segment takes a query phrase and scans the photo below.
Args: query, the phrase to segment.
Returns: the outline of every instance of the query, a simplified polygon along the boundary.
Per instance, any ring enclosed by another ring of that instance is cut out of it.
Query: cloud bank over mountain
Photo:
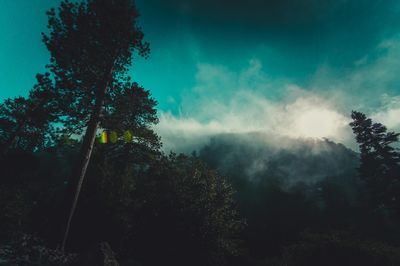
[[[351,178],[356,176],[356,169],[358,166],[358,154],[342,145],[328,140],[294,139],[259,133],[245,133],[241,134],[222,134],[211,138],[209,143],[202,148],[199,153],[200,158],[207,162],[210,166],[217,170],[222,174],[231,178],[240,180],[242,179],[249,180],[254,183],[279,182],[280,186],[291,187],[300,183],[311,185],[322,181],[328,178]]]
[[[400,56],[400,41],[389,40],[380,44],[370,56],[360,59],[352,70],[345,72],[341,77],[327,67],[321,67],[310,80],[308,87],[302,87],[288,79],[277,79],[270,76],[260,60],[255,59],[249,60],[248,65],[241,69],[232,69],[222,65],[203,63],[197,65],[196,81],[193,87],[186,90],[178,97],[182,99],[169,99],[176,102],[181,102],[179,113],[161,112],[160,123],[155,128],[162,137],[165,150],[183,151],[185,152],[197,149],[208,143],[211,136],[227,133],[239,133],[258,132],[290,138],[327,138],[358,150],[349,126],[351,110],[365,111],[371,118],[388,126],[390,130],[400,130],[400,123],[397,118],[400,113],[400,98],[391,96],[396,88],[397,80],[396,69],[400,68],[399,61],[392,59]]]

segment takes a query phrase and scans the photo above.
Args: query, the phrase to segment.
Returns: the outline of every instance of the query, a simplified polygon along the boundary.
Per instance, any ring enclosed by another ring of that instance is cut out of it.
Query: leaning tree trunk
[[[107,89],[111,80],[112,74],[112,67],[106,76],[103,87],[98,93],[96,99],[95,106],[90,118],[83,141],[80,153],[80,159],[76,174],[76,179],[71,179],[77,181],[74,194],[71,208],[69,214],[65,231],[61,247],[61,251],[64,252],[67,239],[69,234],[72,218],[74,214],[83,182],[93,149],[94,144],[98,127],[100,122],[100,117],[104,103]]]

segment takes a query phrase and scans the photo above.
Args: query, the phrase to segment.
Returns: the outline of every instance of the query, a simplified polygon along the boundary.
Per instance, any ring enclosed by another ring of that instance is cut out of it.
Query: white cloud
[[[197,84],[193,90],[195,97],[189,95],[183,106],[183,115],[178,117],[168,113],[161,113],[160,122],[156,127],[157,132],[162,136],[165,150],[187,151],[191,149],[196,149],[205,144],[210,136],[223,133],[235,133],[262,132],[274,135],[285,136],[293,138],[305,138],[309,137],[318,138],[326,137],[336,141],[346,141],[349,134],[348,118],[335,108],[334,103],[315,94],[304,90],[292,84],[283,85],[282,90],[286,90],[286,97],[278,101],[268,98],[262,91],[269,88],[270,83],[259,61],[252,60],[247,68],[237,73],[223,67],[204,64],[198,65]]]
[[[400,128],[400,96],[392,97],[386,94],[384,94],[381,98],[382,103],[382,107],[375,113],[370,117],[375,121],[383,124],[389,128],[391,130],[397,130],[397,132]]]
[[[205,144],[212,135],[226,133],[263,132],[271,135],[295,138],[320,138],[325,137],[356,149],[355,141],[349,126],[351,109],[364,112],[375,121],[382,123],[392,130],[400,129],[400,96],[395,97],[393,87],[399,85],[398,72],[400,68],[400,40],[394,39],[383,43],[372,53],[355,62],[355,67],[350,71],[337,74],[327,66],[319,68],[308,88],[304,89],[290,81],[272,79],[264,72],[261,62],[255,59],[249,61],[248,66],[241,70],[233,70],[224,66],[202,63],[197,65],[196,85],[182,95],[181,115],[177,116],[167,113],[162,113],[156,130],[162,137],[165,150],[185,151],[196,149]]]

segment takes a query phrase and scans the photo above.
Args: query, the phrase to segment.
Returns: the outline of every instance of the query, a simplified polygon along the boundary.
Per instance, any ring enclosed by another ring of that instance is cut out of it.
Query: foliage
[[[350,124],[356,137],[357,142],[359,143],[361,155],[359,172],[360,176],[364,181],[370,193],[370,204],[376,208],[395,208],[400,211],[399,197],[400,189],[400,153],[392,145],[398,142],[400,133],[391,132],[387,132],[387,128],[383,125],[379,123],[374,123],[362,113],[353,111],[352,116],[353,120]]]
[[[119,83],[117,89],[116,87],[112,87],[109,94],[110,99],[106,102],[101,122],[101,127],[106,130],[114,132],[119,136],[123,136],[124,132],[130,132],[136,141],[149,146],[152,150],[157,150],[161,147],[159,138],[150,127],[158,122],[157,112],[155,108],[157,103],[151,96],[150,92],[134,82],[129,82]],[[120,137],[119,140],[124,139]]]
[[[81,225],[75,227],[76,233],[71,236],[74,240],[82,231],[94,239],[103,231],[103,236],[114,248],[118,248],[119,254],[123,257],[132,256],[148,265],[158,265],[162,262],[168,261],[176,265],[220,265],[226,256],[232,256],[238,253],[238,240],[236,234],[243,224],[234,206],[232,188],[227,182],[196,159],[181,155],[172,155],[166,157],[160,154],[153,154],[150,160],[145,150],[136,147],[136,153],[130,156],[124,153],[125,161],[116,156],[110,161],[108,155],[97,150],[95,165],[89,172],[88,181],[83,191],[81,207],[77,214],[77,222]]]
[[[149,44],[143,41],[144,33],[136,26],[138,14],[132,0],[90,0],[78,2],[62,1],[58,10],[52,9],[47,13],[49,33],[43,35],[43,40],[52,57],[48,67],[55,80],[55,85],[59,94],[60,108],[63,114],[63,121],[67,132],[73,132],[79,134],[87,125],[91,114],[96,102],[101,101],[100,93],[107,87],[114,87],[110,91],[115,90],[120,86],[122,80],[127,80],[126,73],[132,62],[133,51],[137,50],[140,55],[147,56],[149,52]]]
[[[44,75],[37,74],[37,83],[30,92],[29,97],[18,97],[14,99],[6,99],[0,106],[0,147],[4,153],[10,150],[14,149],[26,151],[33,151],[42,150],[53,141],[53,133],[52,123],[57,122],[57,102],[56,104],[57,95],[55,91],[51,80],[48,73]]]
[[[24,234],[20,234],[11,241],[6,244],[0,246],[0,265],[32,266],[38,265],[43,266],[55,266],[53,265],[61,266],[76,265],[79,257],[75,254],[65,254],[58,250],[47,248],[40,239],[31,235]]]
[[[149,44],[143,41],[144,34],[137,25],[138,14],[134,2],[130,0],[90,0],[78,2],[63,0],[57,11],[53,9],[47,12],[49,33],[43,35],[43,41],[50,53],[50,62],[47,66],[54,78],[56,87],[60,97],[60,107],[64,129],[69,134],[80,134],[84,133],[79,160],[70,180],[71,198],[72,203],[67,221],[61,249],[65,248],[66,243],[82,186],[92,153],[96,134],[102,120],[104,105],[111,99],[110,92],[116,92],[117,97],[124,94],[117,91],[122,90],[124,86],[130,87],[127,71],[131,65],[134,51],[143,56],[147,56],[149,52]],[[114,109],[118,109],[114,104]]]

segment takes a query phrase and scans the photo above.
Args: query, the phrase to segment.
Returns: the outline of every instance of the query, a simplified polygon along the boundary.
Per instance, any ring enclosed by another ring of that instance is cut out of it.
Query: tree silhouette
[[[67,129],[74,130],[76,134],[85,131],[81,148],[80,161],[73,179],[71,183],[76,186],[73,201],[61,247],[64,250],[69,231],[71,220],[75,210],[79,195],[92,152],[97,130],[100,124],[103,107],[108,93],[108,89],[120,80],[126,79],[127,68],[131,65],[133,52],[137,49],[140,55],[147,56],[149,49],[148,43],[143,42],[143,33],[136,25],[138,14],[132,0],[89,0],[78,3],[63,0],[57,12],[53,8],[47,13],[49,33],[43,35],[43,40],[51,54],[51,61],[48,67],[54,75],[57,89],[60,94],[61,108],[64,112],[64,123]]]
[[[30,92],[28,98],[20,97],[5,100],[0,106],[0,142],[3,156],[9,151],[15,149],[19,149],[25,151],[36,151],[43,148],[51,141],[52,133],[51,127],[52,123],[57,121],[58,106],[56,101],[57,97],[51,80],[48,73],[36,75],[37,83]]]
[[[91,231],[93,236],[104,234],[114,246],[122,246],[124,250],[118,250],[121,256],[134,256],[146,265],[159,265],[164,263],[178,265],[223,265],[222,261],[225,255],[236,255],[239,247],[237,236],[243,226],[243,222],[239,216],[233,198],[234,192],[227,180],[210,169],[202,162],[189,156],[172,154],[168,157],[155,152],[153,158],[149,158],[149,151],[143,146],[136,148],[133,154],[128,153],[133,149],[128,149],[121,152],[109,149],[114,145],[99,145],[99,151],[94,154],[94,160],[95,164],[91,165],[87,181],[84,185],[85,192],[82,196],[81,208],[92,211],[80,211],[77,216],[81,225],[80,232]],[[98,204],[102,207],[96,207],[102,213],[98,216],[94,215],[93,206]],[[115,156],[113,160],[109,160],[111,152]],[[111,225],[104,221],[113,221]],[[116,145],[127,145],[120,142]]]
[[[367,118],[366,115],[360,112],[353,111],[351,116],[353,120],[350,124],[356,137],[356,139],[359,144],[361,154],[359,171],[360,177],[364,180],[367,187],[371,194],[371,203],[375,207],[390,207],[394,205],[399,201],[398,192],[400,177],[399,167],[400,159],[400,154],[397,149],[390,145],[397,143],[400,133],[391,132],[387,132],[387,128],[383,125],[379,123],[373,123],[371,119]]]
[[[145,89],[134,82],[127,81],[125,82],[121,82],[110,88],[109,96],[106,100],[103,115],[101,119],[101,127],[109,132],[113,132],[117,138],[117,140],[122,140],[127,143],[132,141],[128,140],[134,138],[136,142],[147,146],[153,150],[159,150],[161,144],[159,138],[149,126],[153,124],[157,124],[158,120],[155,107],[158,103],[150,96],[150,92]],[[130,134],[130,137],[126,138],[126,134]]]

